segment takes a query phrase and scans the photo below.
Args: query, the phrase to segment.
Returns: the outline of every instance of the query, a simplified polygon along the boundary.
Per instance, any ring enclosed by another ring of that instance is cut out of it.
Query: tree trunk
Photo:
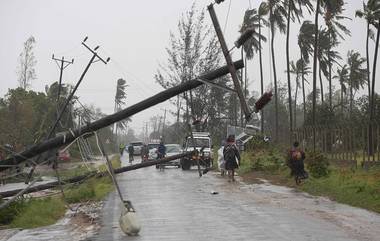
[[[274,43],[274,27],[272,21],[271,24],[271,37],[272,35],[271,42],[272,61],[274,78],[275,97],[275,141],[278,141],[278,133],[279,129],[278,122],[278,94],[277,83],[276,66],[275,62]],[[272,13],[273,15],[272,8],[270,10],[270,20],[272,17]]]
[[[302,67],[301,71],[302,83],[303,100],[303,121],[305,124],[306,118],[306,102],[305,87],[304,70],[304,64],[302,52],[301,53],[301,57]]]
[[[332,74],[331,76],[332,66],[330,53],[330,49],[328,52],[328,63],[329,61],[328,65],[329,69],[328,75],[329,81],[329,103],[330,111],[332,111]],[[331,39],[331,34],[329,32],[329,39],[330,37]],[[331,41],[330,39],[328,40]]]
[[[321,101],[323,105],[324,103],[324,93],[323,86],[322,75],[321,71],[322,73],[320,66],[319,67],[319,73],[320,87]]]
[[[316,77],[317,71],[317,57],[318,51],[317,53],[318,47],[317,49],[318,43],[318,20],[319,14],[320,0],[317,0],[316,8],[315,13],[315,28],[314,30],[315,34],[314,43],[314,47],[313,74],[313,94],[312,113],[312,122],[313,126],[315,126],[316,122],[316,89],[317,75]],[[313,151],[315,151],[316,144],[315,129],[316,128],[313,128]]]
[[[297,81],[296,84],[296,88],[294,100],[294,128],[292,129],[297,129],[297,105],[298,89],[299,87],[298,82],[299,78],[299,74],[297,71],[296,76]]]
[[[343,83],[341,83],[341,114],[343,118],[344,112],[344,102],[343,87]]]
[[[375,49],[374,60],[373,64],[372,81],[371,95],[370,114],[370,129],[369,134],[370,140],[369,139],[370,146],[369,144],[370,149],[369,151],[369,155],[372,155],[373,153],[373,128],[372,123],[373,125],[374,118],[375,98],[375,86],[376,70],[377,60],[379,44],[380,32],[380,25],[377,29],[377,33]],[[380,19],[378,19],[378,23],[380,23]]]
[[[352,84],[352,80],[350,77],[350,120],[352,120],[353,104],[353,89]]]
[[[288,7],[287,24],[287,28],[286,47],[286,53],[287,69],[287,73],[288,91],[288,95],[289,115],[289,122],[290,120],[289,126],[290,136],[289,143],[293,142],[292,141],[292,137],[293,121],[292,101],[291,90],[290,70],[289,50],[289,44],[290,24],[290,19],[291,9],[291,5],[290,3]]]
[[[261,91],[261,96],[263,96],[264,90],[263,76],[262,59],[261,38],[259,37],[259,59],[260,73]],[[264,108],[262,108],[261,113],[261,132],[263,135],[264,131]],[[261,35],[261,16],[259,16],[259,36],[262,36]]]
[[[367,71],[367,76],[368,94],[368,103],[370,102],[371,98],[371,85],[370,74],[369,51],[369,34],[370,24],[368,20],[367,22],[367,29],[366,46],[366,53]]]

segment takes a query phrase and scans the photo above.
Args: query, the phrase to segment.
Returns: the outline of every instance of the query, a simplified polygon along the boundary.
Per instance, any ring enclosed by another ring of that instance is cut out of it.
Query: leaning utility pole
[[[233,62],[225,40],[220,26],[214,9],[213,3],[208,6],[208,10],[211,18],[218,38],[228,67],[230,73],[237,93],[240,101],[241,107],[244,112],[247,123],[251,118],[251,113],[249,109],[243,94],[240,83],[237,76],[236,69],[233,64]],[[223,1],[220,0],[216,0],[216,4],[217,2],[218,4]]]
[[[66,61],[63,55],[61,59],[55,58],[54,53],[52,56],[53,61],[54,59],[56,63],[60,69],[60,74],[58,86],[57,101],[59,103],[60,94],[61,90],[62,82],[63,70],[71,64],[73,64],[74,60],[73,58],[71,61]],[[60,64],[58,63],[59,61],[60,63]],[[66,64],[65,66],[63,65]]]
[[[93,49],[89,48],[85,43],[88,38],[87,36],[82,42],[82,45],[86,47],[93,55],[90,60],[81,76],[80,77],[74,88],[66,100],[66,101],[61,109],[59,114],[52,128],[49,133],[48,137],[46,138],[48,139],[51,137],[55,130],[66,108],[72,99],[74,95],[82,81],[89,68],[92,64],[96,62],[101,61],[105,64],[109,63],[110,58],[107,58],[107,60],[105,60],[98,55],[96,51],[99,49],[99,45]]]
[[[88,38],[89,37],[84,37],[86,38],[82,41],[82,45],[86,47],[93,55],[90,60],[84,71],[80,77],[74,88],[69,95],[66,100],[59,112],[55,121],[47,136],[45,140],[47,140],[51,138],[55,133],[55,131],[67,107],[71,101],[75,93],[83,79],[88,70],[91,65],[91,64],[96,62],[101,61],[105,64],[107,64],[110,59],[109,57],[105,62],[96,52],[96,50],[100,47],[98,46],[93,49],[92,49],[85,44],[85,43]],[[34,172],[35,168],[34,169],[35,165],[33,165],[33,167],[30,172],[25,182],[27,183],[32,176]],[[39,155],[34,163],[38,163],[41,157],[41,155]],[[97,60],[94,59],[97,58]]]

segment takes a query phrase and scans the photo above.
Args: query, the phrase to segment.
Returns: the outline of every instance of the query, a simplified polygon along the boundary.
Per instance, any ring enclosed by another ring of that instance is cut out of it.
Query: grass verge
[[[282,185],[293,187],[311,194],[321,196],[326,196],[335,201],[357,207],[363,208],[380,213],[380,167],[373,167],[367,171],[360,168],[341,167],[330,165],[328,175],[323,177],[317,178],[311,176],[302,185],[296,186],[294,180],[290,175],[290,171],[285,164],[285,151],[279,150],[272,146],[257,145],[252,147],[246,152],[242,154],[242,162],[238,172],[246,182],[260,182],[260,178],[270,180],[273,184]],[[306,163],[306,170],[308,168]]]
[[[64,187],[65,197],[65,201],[61,195],[52,197],[42,198],[21,199],[13,203],[5,209],[0,210],[0,224],[6,227],[19,228],[25,229],[39,227],[53,224],[65,214],[66,210],[66,202],[70,204],[89,201],[99,201],[105,198],[108,193],[113,190],[113,184],[111,178],[108,176],[97,178],[91,178],[82,183]],[[114,168],[121,167],[120,157],[116,154],[112,159],[112,164]],[[67,171],[66,177],[83,174],[73,169],[72,172]],[[99,170],[106,170],[106,165],[100,165]]]

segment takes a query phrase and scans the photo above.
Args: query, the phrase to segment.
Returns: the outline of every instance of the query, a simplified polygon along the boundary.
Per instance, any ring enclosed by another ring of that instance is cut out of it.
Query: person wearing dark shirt
[[[227,139],[226,144],[224,147],[223,151],[223,155],[225,162],[225,169],[227,170],[229,179],[228,181],[235,181],[234,177],[235,171],[238,167],[240,163],[240,156],[238,148],[235,143],[235,137],[230,135]],[[239,161],[237,163],[236,159],[237,160]]]
[[[129,145],[128,149],[129,157],[129,161],[131,164],[134,158],[134,149],[133,145]]]

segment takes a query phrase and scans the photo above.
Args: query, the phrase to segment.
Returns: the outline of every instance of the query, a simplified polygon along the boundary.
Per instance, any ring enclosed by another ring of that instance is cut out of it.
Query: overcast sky
[[[59,76],[59,69],[51,58],[53,52],[59,59],[62,55],[67,59],[75,58],[75,62],[64,71],[63,83],[75,84],[91,56],[90,52],[80,45],[85,36],[89,37],[87,44],[94,47],[100,45],[99,53],[104,58],[111,57],[111,61],[107,66],[99,62],[91,66],[77,93],[83,103],[92,104],[102,109],[106,113],[112,113],[117,78],[125,78],[129,86],[127,90],[127,105],[133,104],[162,90],[153,78],[159,63],[164,63],[167,58],[165,49],[168,45],[170,31],[175,32],[180,15],[191,7],[193,0],[150,0],[145,1],[117,0],[67,0],[63,1],[53,0],[0,0],[0,96],[4,96],[9,88],[14,88],[18,86],[16,71],[18,56],[22,50],[23,44],[29,36],[33,35],[36,40],[35,55],[38,62],[36,67],[37,79],[32,82],[32,89],[39,91],[44,91],[44,86],[58,80]],[[256,8],[261,1],[250,0],[226,0],[223,4],[215,6],[220,23],[224,27],[230,2],[231,7],[225,35],[230,47],[238,36],[238,30],[244,15],[244,11],[251,5]],[[360,0],[347,0],[346,15],[355,21],[346,21],[352,32],[352,37],[347,37],[339,49],[345,61],[348,49],[359,50],[365,57],[365,22],[354,17],[355,10],[360,8],[362,4]],[[164,108],[174,108],[167,102],[133,116],[131,125],[137,132],[141,131],[143,124],[150,116],[162,113]],[[285,37],[278,35],[276,42],[276,52],[279,80],[285,81]],[[259,90],[258,61],[256,57],[248,66],[251,91]],[[291,59],[295,60],[299,58],[296,42],[299,24],[293,24],[291,28]],[[269,51],[268,46],[264,46],[265,80],[267,86],[271,81]],[[198,0],[196,5],[200,8],[205,8],[212,0]],[[238,60],[238,51],[233,57]],[[373,53],[373,43],[369,52]],[[205,18],[210,22],[208,13]],[[379,91],[379,83],[375,89]]]

